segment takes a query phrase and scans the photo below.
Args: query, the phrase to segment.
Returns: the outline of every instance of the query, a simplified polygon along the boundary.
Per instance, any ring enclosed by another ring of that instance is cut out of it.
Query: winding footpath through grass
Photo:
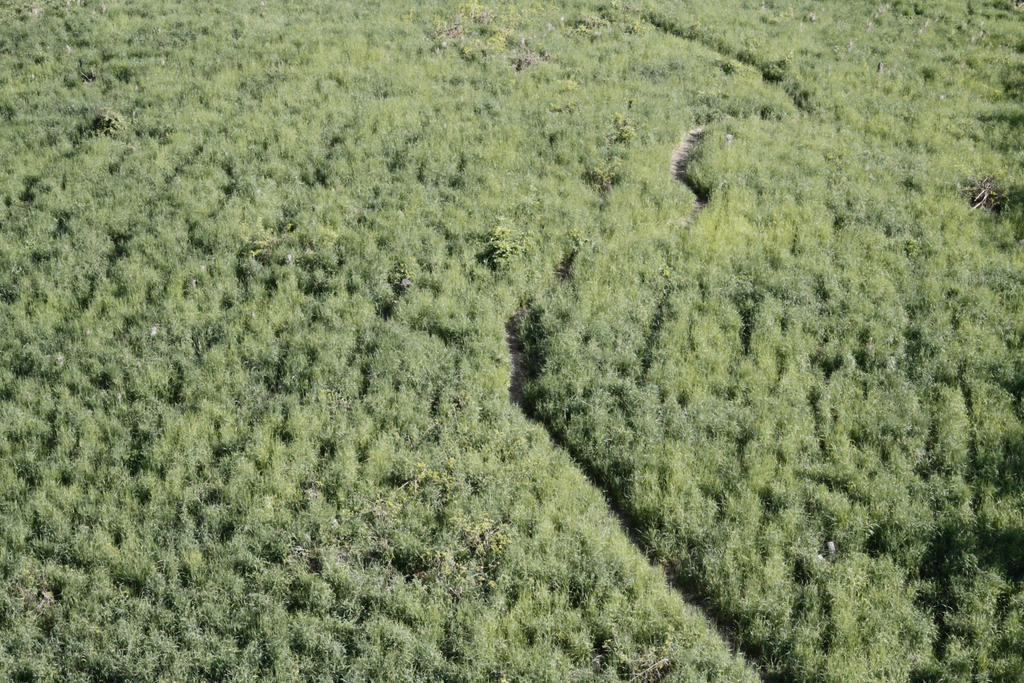
[[[708,193],[698,186],[689,175],[687,171],[687,166],[693,152],[705,133],[705,126],[700,126],[689,131],[673,153],[671,163],[671,171],[674,178],[685,185],[693,192],[697,199],[690,220],[694,218],[698,212],[707,206],[709,199]]]
[[[585,475],[590,483],[601,491],[609,510],[639,553],[647,558],[650,565],[662,574],[667,585],[671,586],[687,603],[701,611],[708,622],[732,651],[741,655],[750,663],[762,681],[774,680],[765,670],[756,654],[741,647],[724,617],[711,602],[680,583],[660,564],[652,560],[646,550],[637,525],[630,514],[615,503],[600,486],[597,478],[582,463],[542,419],[536,417],[525,397],[525,385],[528,378],[528,370],[521,333],[523,321],[530,315],[531,304],[526,304],[509,317],[505,325],[505,339],[510,358],[509,398],[527,419],[543,427],[548,434],[554,446],[567,452],[571,460]],[[672,154],[670,168],[674,178],[689,188],[697,198],[686,222],[691,222],[708,205],[709,195],[700,188],[687,173],[687,164],[705,132],[705,126],[690,129]],[[554,279],[555,287],[570,280],[576,253],[571,253],[555,268]]]

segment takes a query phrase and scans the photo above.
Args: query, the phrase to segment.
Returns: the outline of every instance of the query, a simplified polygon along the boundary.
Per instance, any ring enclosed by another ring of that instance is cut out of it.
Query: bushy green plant
[[[128,126],[128,121],[121,113],[115,110],[107,108],[101,108],[96,114],[91,123],[91,129],[94,133],[101,134],[110,135],[122,132],[126,130]]]
[[[585,173],[585,180],[596,190],[602,194],[607,193],[616,184],[621,180],[621,168],[615,159],[597,161],[588,167]]]
[[[487,238],[487,245],[485,253],[485,257],[489,265],[493,268],[499,268],[507,266],[515,259],[523,254],[526,248],[526,239],[524,235],[516,232],[507,224],[499,224],[492,229]]]
[[[614,119],[614,132],[612,138],[614,142],[623,143],[628,143],[633,141],[636,137],[636,131],[634,126],[626,116],[617,112]]]

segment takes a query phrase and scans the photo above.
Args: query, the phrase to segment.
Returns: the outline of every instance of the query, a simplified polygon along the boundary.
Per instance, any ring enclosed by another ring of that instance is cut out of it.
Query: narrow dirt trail
[[[628,512],[605,491],[598,478],[547,425],[544,421],[535,417],[526,400],[524,390],[528,375],[521,333],[522,324],[531,311],[531,305],[527,304],[510,316],[505,325],[505,339],[510,357],[509,395],[511,403],[518,407],[527,419],[543,427],[556,447],[567,452],[572,461],[595,487],[601,491],[608,508],[638,552],[647,557],[650,565],[662,574],[665,580],[687,603],[700,611],[731,650],[740,655],[752,666],[762,681],[775,680],[765,673],[757,655],[740,647],[724,616],[707,600],[690,587],[682,585],[668,568],[651,558],[645,549],[639,526]],[[687,175],[687,162],[706,131],[702,125],[689,131],[672,155],[671,171],[674,178],[687,186],[697,197],[694,208],[688,217],[690,222],[708,203],[709,197]],[[555,270],[552,286],[560,286],[571,279],[575,256],[574,252],[561,262]]]
[[[796,110],[805,113],[813,113],[814,108],[807,90],[790,74],[786,74],[784,66],[760,59],[746,49],[739,49],[696,25],[682,26],[672,19],[654,12],[646,12],[642,18],[653,27],[680,40],[699,45],[725,59],[734,60],[749,67],[757,72],[766,86],[776,87],[789,98]]]
[[[525,364],[523,358],[524,353],[520,335],[520,328],[523,319],[528,312],[528,308],[524,307],[515,312],[505,323],[506,344],[509,351],[511,368],[509,388],[510,400],[515,405],[528,417],[530,417],[526,410],[523,391],[526,378]]]
[[[703,137],[706,131],[704,126],[700,126],[689,131],[674,151],[671,160],[671,173],[676,180],[685,185],[693,192],[697,199],[694,209],[690,215],[692,219],[698,212],[706,207],[709,201],[709,194],[702,188],[689,176],[687,168],[691,156],[697,145]]]

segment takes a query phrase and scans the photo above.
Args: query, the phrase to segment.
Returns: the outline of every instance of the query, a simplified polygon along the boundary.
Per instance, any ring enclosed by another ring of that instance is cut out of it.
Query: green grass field
[[[566,4],[116,0],[0,1],[0,680],[238,680],[1015,681],[1024,679],[1024,13],[1016,1],[576,0]],[[694,127],[705,126],[680,183],[669,170],[674,149]]]

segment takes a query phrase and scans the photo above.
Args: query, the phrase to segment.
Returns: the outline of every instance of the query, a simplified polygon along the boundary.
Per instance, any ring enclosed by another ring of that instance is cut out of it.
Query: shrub
[[[624,115],[620,113],[616,113],[614,119],[614,132],[612,138],[613,142],[622,143],[628,143],[633,141],[636,137],[636,131],[632,122]]]
[[[121,113],[115,110],[107,108],[103,108],[98,110],[91,124],[92,131],[97,134],[112,135],[127,130],[128,126],[128,121]]]
[[[606,193],[616,184],[621,180],[621,172],[619,164],[615,159],[608,161],[600,161],[590,166],[585,173],[584,178],[588,183],[602,195]]]
[[[506,224],[499,224],[489,234],[487,240],[487,247],[485,251],[485,259],[492,268],[499,268],[507,266],[514,259],[524,253],[526,246],[526,239],[524,235],[516,232]]]

